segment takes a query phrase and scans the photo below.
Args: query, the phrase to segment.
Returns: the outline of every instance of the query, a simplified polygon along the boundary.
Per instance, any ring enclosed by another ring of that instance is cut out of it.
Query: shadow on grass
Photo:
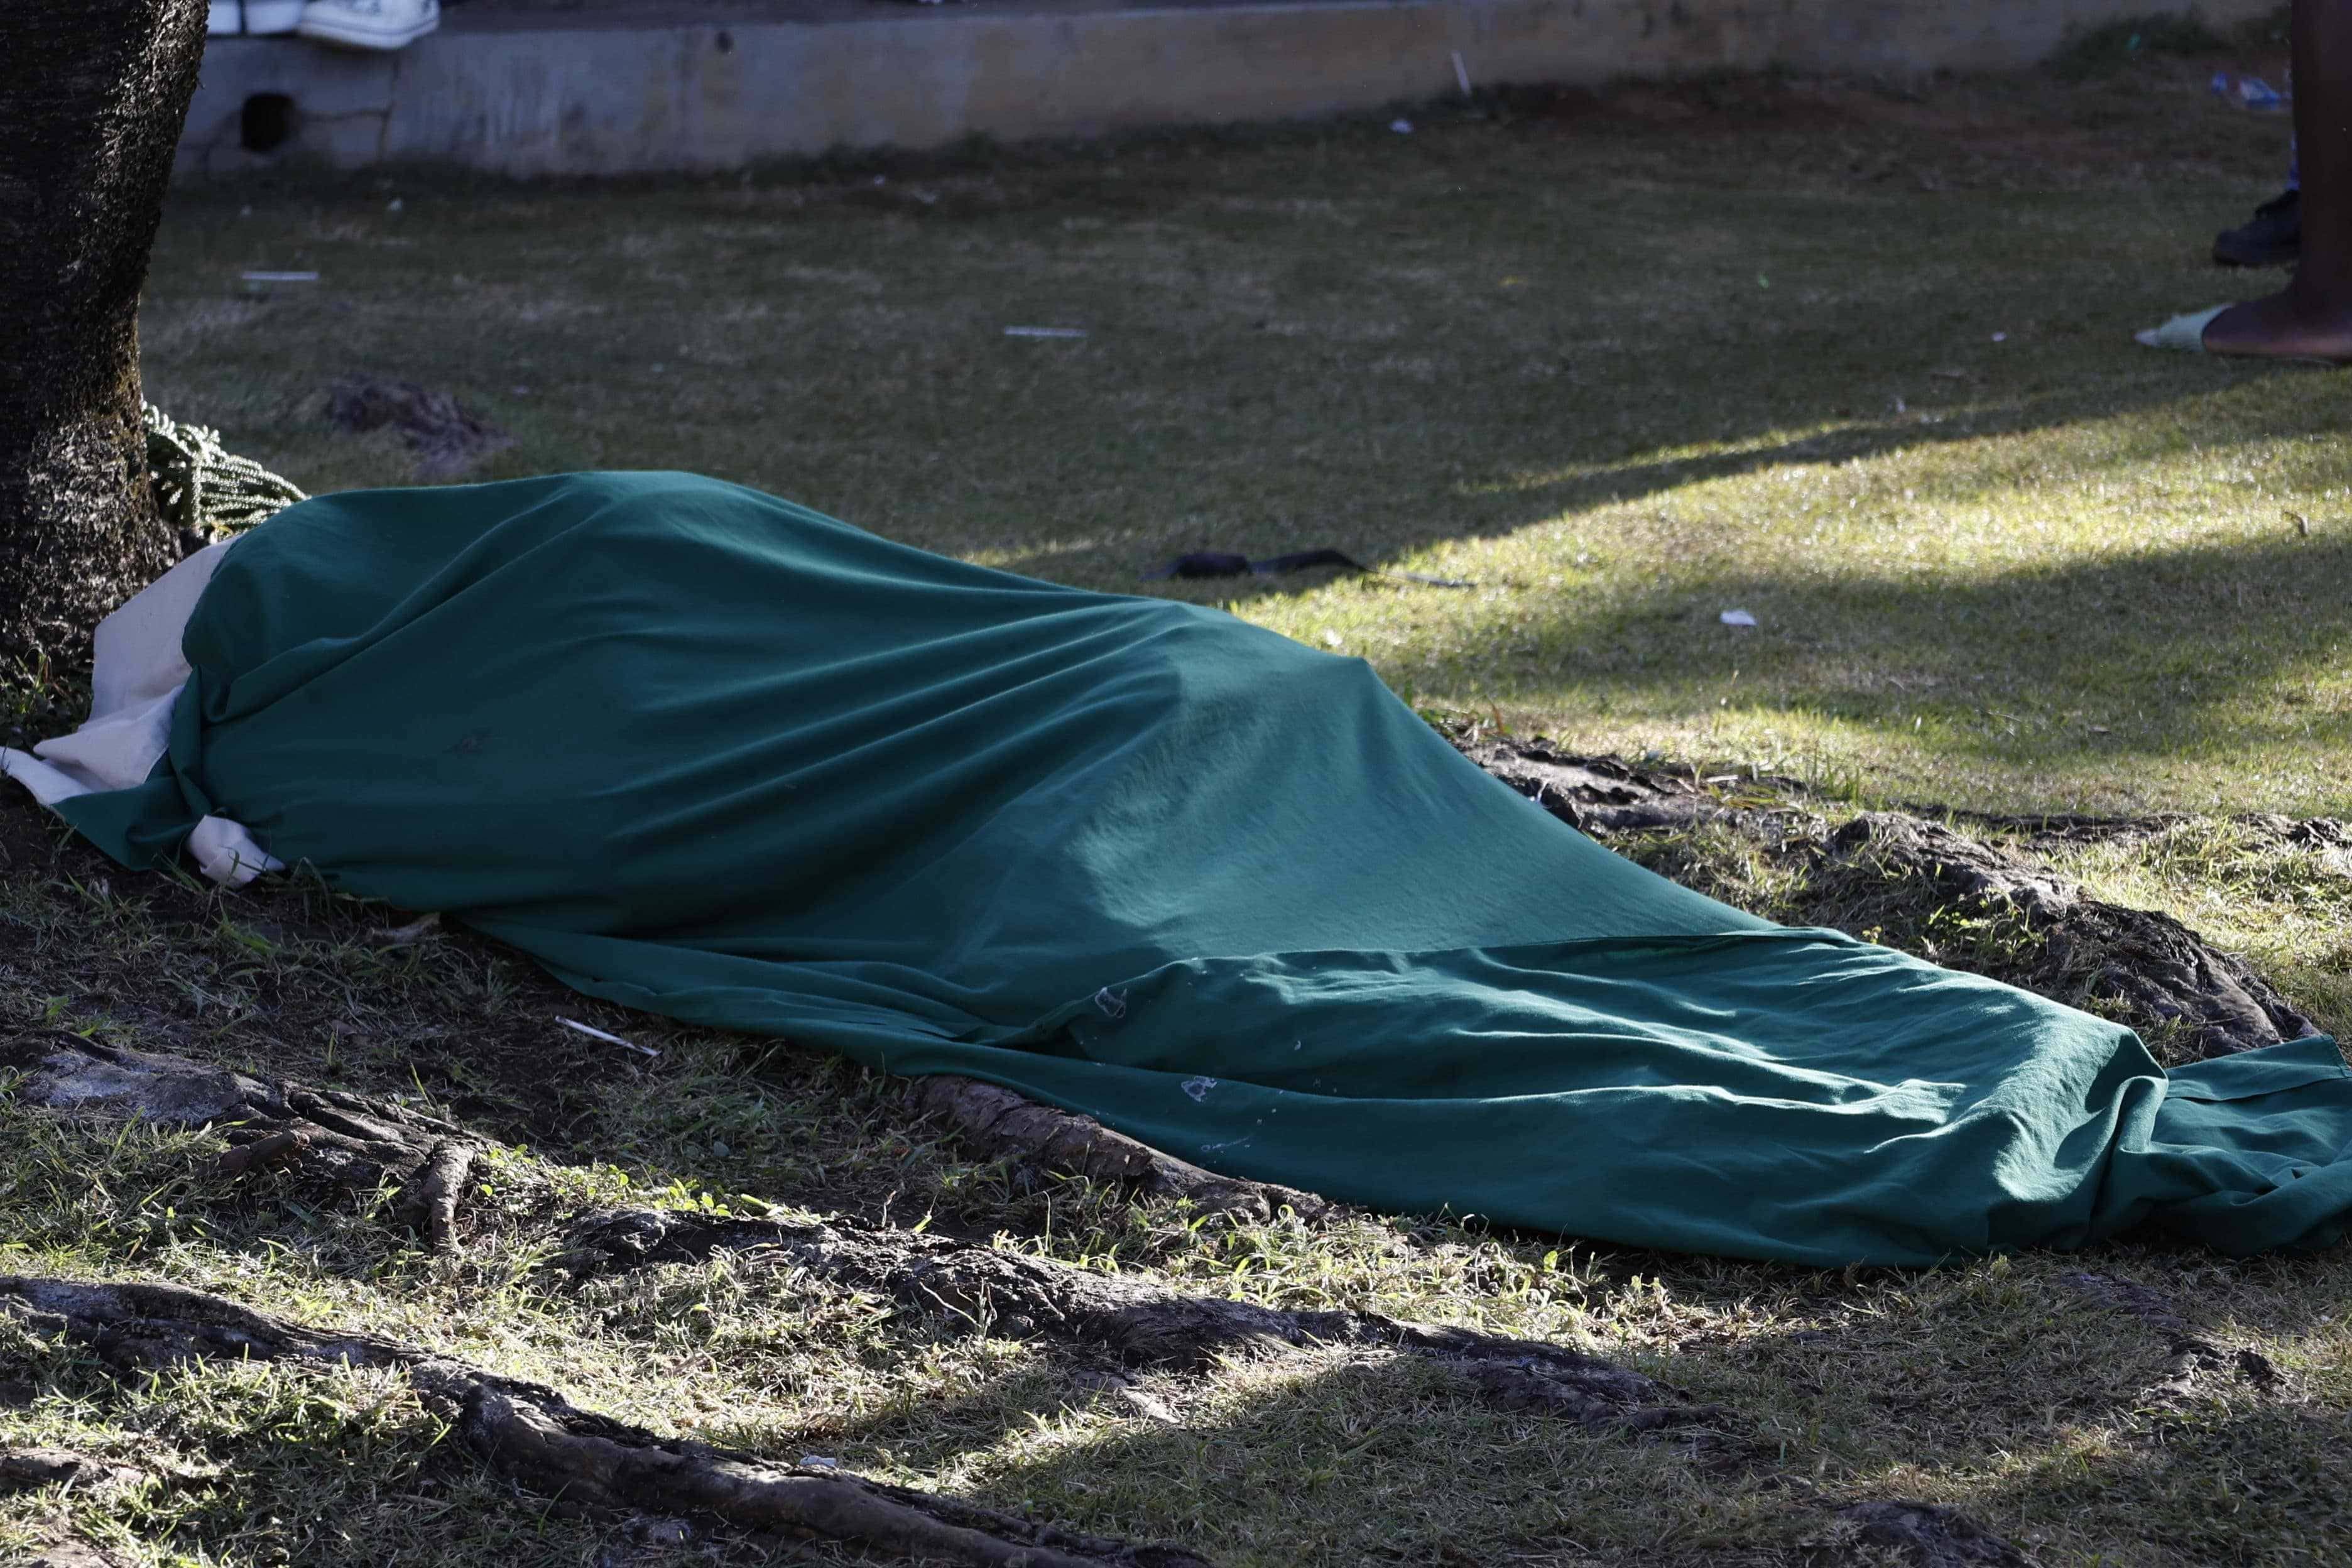
[[[1843,178],[1828,143],[1874,116],[1775,87],[1812,163],[1759,151],[1748,116],[1700,112],[1665,121],[1462,122],[1397,138],[1380,122],[1301,142],[1076,153],[779,186],[578,190],[481,186],[400,174],[408,210],[391,218],[380,193],[224,185],[183,198],[158,249],[148,355],[156,384],[313,489],[392,479],[397,471],[326,434],[313,405],[332,375],[364,367],[479,397],[521,440],[490,476],[589,466],[690,468],[774,489],[908,542],[1097,588],[1137,589],[1140,573],[1188,550],[1266,555],[1330,544],[1372,563],[1787,463],[1829,464],[2119,417],[2290,372],[2147,354],[2127,334],[2178,308],[2267,281],[2212,284],[2178,268],[2206,219],[2136,158],[2180,132],[2178,104],[2147,100],[2101,158],[2130,171],[2097,195],[1923,193]],[[323,266],[321,289],[256,301],[227,295],[227,256]],[[1945,157],[1950,124],[1898,130],[1885,148],[1911,168]],[[1083,342],[1008,342],[1007,323],[1083,321]],[[2042,81],[1972,110],[2040,125]],[[2205,150],[2193,201],[2231,202]],[[2325,428],[2331,393],[2272,423]],[[1290,591],[1277,579],[1203,588],[1223,599]]]
[[[2030,1259],[2009,1285],[1925,1276],[1821,1292],[1814,1304],[1845,1313],[1841,1325],[1686,1339],[1656,1371],[1733,1412],[1712,1430],[1655,1438],[1585,1429],[1482,1406],[1443,1368],[1407,1358],[1335,1362],[1304,1355],[1229,1366],[1213,1385],[1160,1386],[1174,1411],[1160,1419],[1040,1368],[1015,1372],[952,1398],[817,1428],[725,1425],[703,1436],[784,1460],[821,1451],[864,1473],[890,1468],[974,1502],[1099,1533],[1178,1543],[1225,1563],[1708,1563],[1877,1561],[1800,1547],[1835,1535],[1841,1508],[1873,1499],[1933,1500],[2053,1561],[2284,1563],[2352,1526],[2352,1504],[2332,1479],[2352,1421],[2343,1410],[2233,1386],[2162,1394],[2166,1352],[2134,1323],[2082,1305]],[[174,1527],[173,1547],[228,1555],[280,1549],[303,1563],[365,1563],[392,1533],[410,1536],[408,1562],[500,1545],[519,1563],[573,1562],[601,1543],[624,1563],[643,1525],[564,1517],[542,1498],[513,1491],[422,1412],[371,1389],[319,1398],[308,1375],[234,1371],[175,1419],[170,1389],[129,1392],[92,1366],[58,1382],[87,1420],[130,1397],[204,1450],[215,1473],[197,1494],[124,1523]],[[700,1552],[743,1540],[724,1530],[698,1533]],[[1757,1270],[1763,1287],[1794,1284],[1793,1271]]]
[[[1166,534],[1171,552],[1215,549],[1260,555],[1335,546],[1376,567],[1450,540],[1501,537],[1607,506],[1643,502],[1696,486],[1797,466],[1824,468],[2011,436],[2108,424],[2122,432],[2095,466],[2107,470],[2181,456],[2190,448],[2198,399],[2251,381],[2311,374],[2296,368],[2201,363],[2213,384],[2198,391],[2166,374],[2120,388],[2105,383],[1968,405],[1928,416],[1859,417],[1844,404],[1774,408],[1702,439],[1713,449],[1686,456],[1646,455],[1700,438],[1656,428],[1633,455],[1612,458],[1576,449],[1574,441],[1512,453],[1480,419],[1446,427],[1441,396],[1413,444],[1424,449],[1438,486],[1350,504],[1331,520],[1245,526],[1221,537]],[[1163,562],[1134,560],[1132,547],[1055,546],[1007,558],[1003,568],[1027,575],[1154,593],[1140,573]],[[2322,395],[2252,424],[2235,423],[2207,437],[2209,449],[2328,434],[2341,426],[2341,398]],[[1186,595],[1234,602],[1303,592],[1329,580],[1329,574],[1216,580]],[[2352,462],[2332,445],[2311,453],[2284,481],[2325,489],[2352,477]],[[1957,504],[2020,480],[1990,466],[1974,482],[1938,476],[1935,500]],[[2157,425],[2141,417],[2179,405],[2179,419]],[[1271,450],[1262,455],[1270,469],[1282,465]]]

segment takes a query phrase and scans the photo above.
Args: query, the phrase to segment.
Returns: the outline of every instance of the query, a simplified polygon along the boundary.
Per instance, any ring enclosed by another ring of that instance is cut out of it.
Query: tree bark
[[[0,10],[0,685],[56,660],[79,661],[95,621],[175,559],[174,539],[157,513],[147,478],[136,333],[137,309],[176,146],[197,78],[207,23],[205,0],[76,0],[71,4],[16,4]]]

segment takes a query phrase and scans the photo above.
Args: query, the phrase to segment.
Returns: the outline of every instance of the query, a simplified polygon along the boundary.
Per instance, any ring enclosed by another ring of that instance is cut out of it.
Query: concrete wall
[[[1824,72],[1895,74],[2025,65],[2044,57],[2069,30],[2162,7],[2164,0],[1308,0],[1293,4],[1118,9],[865,4],[822,14],[828,19],[579,25],[552,16],[451,12],[449,26],[396,55],[347,55],[288,38],[215,40],[181,150],[183,172],[229,172],[258,161],[240,147],[239,110],[251,93],[286,93],[300,110],[297,137],[278,153],[355,167],[388,159],[433,159],[518,175],[710,170],[838,147],[938,145],[979,132],[1002,139],[1317,114],[1435,96],[1454,89],[1456,51],[1475,82],[1582,82],[1784,65]],[[2199,11],[2218,26],[2269,12],[2274,0],[2204,0]]]

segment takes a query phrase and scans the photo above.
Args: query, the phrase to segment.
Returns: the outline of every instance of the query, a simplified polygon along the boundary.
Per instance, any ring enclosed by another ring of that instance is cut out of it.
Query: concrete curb
[[[2022,66],[2044,57],[2069,30],[2147,11],[2147,0],[1297,0],[1286,4],[1106,8],[855,5],[705,21],[625,16],[597,25],[568,14],[455,11],[444,29],[394,55],[345,54],[289,38],[214,40],[181,150],[182,174],[226,174],[289,156],[349,168],[392,161],[437,161],[513,176],[719,171],[839,148],[938,146],[977,133],[1005,140],[1323,114],[1435,97],[1456,89],[1455,56],[1474,83],[1580,83],[1785,66],[1821,73],[1893,74]],[[249,100],[271,93],[291,100],[290,135],[264,153],[250,150]],[[2216,26],[2267,12],[2270,0],[2206,0],[2200,12]]]

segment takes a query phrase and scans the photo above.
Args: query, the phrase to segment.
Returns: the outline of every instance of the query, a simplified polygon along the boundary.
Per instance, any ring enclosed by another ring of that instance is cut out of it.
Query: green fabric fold
[[[194,675],[165,762],[143,788],[68,803],[75,826],[127,864],[153,864],[207,810],[244,822],[270,851],[355,891],[446,914],[520,948],[581,991],[686,1020],[797,1039],[897,1073],[963,1072],[1079,1111],[1204,1165],[1392,1211],[1464,1213],[1607,1241],[1822,1265],[1922,1263],[2019,1246],[2074,1247],[2150,1223],[2236,1253],[2335,1240],[2352,1205],[2352,1072],[2316,1037],[2168,1075],[2127,1028],[1830,931],[1780,929],[1663,880],[1601,849],[1465,762],[1355,661],[1310,650],[1210,609],[1045,584],[920,552],[756,492],[683,474],[589,474],[466,488],[344,493],[290,507],[230,551],[185,632]]]

